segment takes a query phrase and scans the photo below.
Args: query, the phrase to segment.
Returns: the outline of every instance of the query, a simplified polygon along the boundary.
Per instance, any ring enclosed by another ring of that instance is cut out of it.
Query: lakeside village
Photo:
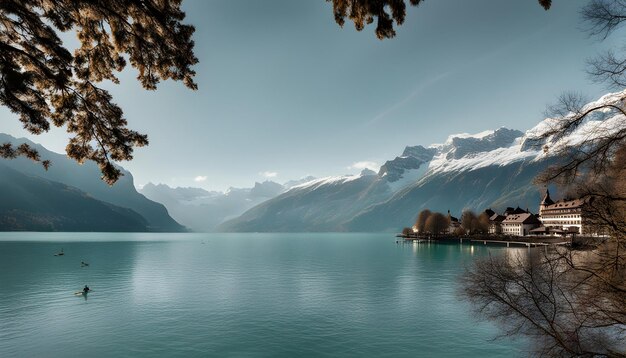
[[[605,236],[601,228],[592,224],[585,210],[590,203],[591,198],[580,199],[564,199],[553,202],[548,189],[545,194],[539,206],[539,214],[534,214],[526,209],[508,207],[501,215],[488,208],[478,216],[470,211],[464,211],[460,220],[450,214],[433,213],[428,210],[420,212],[413,227],[403,229],[402,233],[396,236],[403,238],[405,242],[414,242],[436,240],[470,240],[477,243],[490,244],[520,245],[529,247],[556,244],[574,244],[576,239],[578,244],[583,244],[584,239],[591,238],[601,238]],[[403,242],[397,239],[397,243]]]

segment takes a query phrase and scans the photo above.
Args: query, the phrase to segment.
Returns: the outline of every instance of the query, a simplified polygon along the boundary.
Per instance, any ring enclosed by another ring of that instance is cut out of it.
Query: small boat
[[[54,255],[55,256],[64,256],[64,253],[62,248],[61,251]]]

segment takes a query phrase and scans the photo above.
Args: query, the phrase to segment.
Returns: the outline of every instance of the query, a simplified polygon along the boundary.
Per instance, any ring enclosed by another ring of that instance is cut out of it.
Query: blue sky
[[[334,21],[331,4],[321,0],[241,1],[228,0],[216,1],[186,0],[183,4],[188,23],[195,25],[198,91],[192,92],[179,83],[163,82],[155,92],[144,91],[135,79],[136,71],[128,68],[120,77],[121,85],[107,85],[132,127],[149,135],[151,146],[137,149],[134,161],[120,163],[133,173],[137,186],[149,182],[223,190],[230,186],[243,187],[268,178],[280,182],[309,175],[322,176],[359,172],[362,162],[379,165],[401,153],[405,145],[442,143],[449,134],[507,127],[525,131],[541,120],[544,109],[564,90],[577,90],[593,99],[607,90],[590,82],[584,72],[585,60],[601,50],[618,44],[611,38],[601,43],[583,33],[578,10],[587,1],[555,0],[551,11],[544,11],[535,0],[428,0],[417,8],[410,8],[404,26],[397,27],[397,38],[378,41],[371,26],[358,33],[348,21],[342,30]],[[62,128],[39,136],[27,135],[15,116],[2,107],[0,131],[29,138],[61,153],[68,137]]]

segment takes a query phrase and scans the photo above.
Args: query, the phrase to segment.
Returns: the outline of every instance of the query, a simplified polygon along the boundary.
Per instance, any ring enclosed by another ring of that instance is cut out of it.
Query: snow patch
[[[358,179],[362,176],[360,175],[346,175],[344,176],[333,176],[321,178],[317,179],[291,187],[288,191],[296,189],[302,189],[307,188],[314,189],[321,186],[326,185],[334,185],[341,184]]]
[[[388,183],[388,185],[393,192],[396,192],[410,185],[415,183],[425,175],[429,168],[429,162],[421,164],[419,168],[415,169],[405,170],[400,179],[393,182]]]
[[[534,150],[522,151],[522,137],[516,139],[512,145],[508,147],[500,148],[491,151],[472,154],[459,159],[446,159],[447,153],[442,151],[436,155],[430,163],[428,170],[434,173],[440,172],[463,171],[474,170],[494,165],[500,166],[504,166],[518,161],[537,158],[543,152],[540,150]]]

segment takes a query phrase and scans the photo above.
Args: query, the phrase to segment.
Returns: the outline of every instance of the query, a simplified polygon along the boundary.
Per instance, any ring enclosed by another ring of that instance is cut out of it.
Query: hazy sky
[[[452,133],[478,132],[503,126],[526,131],[542,119],[543,110],[564,90],[577,90],[593,98],[607,91],[600,86],[592,85],[584,72],[585,60],[603,48],[617,44],[611,38],[601,44],[581,31],[579,9],[587,1],[555,0],[551,11],[544,11],[535,0],[428,0],[417,8],[410,7],[405,24],[398,28],[396,38],[378,41],[371,26],[358,33],[348,21],[342,30],[334,21],[331,4],[321,0],[293,1],[186,0],[183,4],[188,23],[195,25],[198,91],[189,91],[181,83],[165,82],[154,93],[143,90],[135,79],[136,71],[132,68],[121,75],[121,85],[108,87],[125,112],[131,128],[149,134],[150,146],[137,149],[134,161],[120,163],[134,174],[136,186],[149,182],[223,190],[230,186],[243,187],[268,178],[280,182],[309,175],[322,176],[360,172],[358,161],[379,164],[400,154],[406,145],[441,143]],[[0,131],[16,136],[26,136],[55,151],[63,152],[68,135],[61,128],[40,136],[26,135],[16,116],[0,108]]]

